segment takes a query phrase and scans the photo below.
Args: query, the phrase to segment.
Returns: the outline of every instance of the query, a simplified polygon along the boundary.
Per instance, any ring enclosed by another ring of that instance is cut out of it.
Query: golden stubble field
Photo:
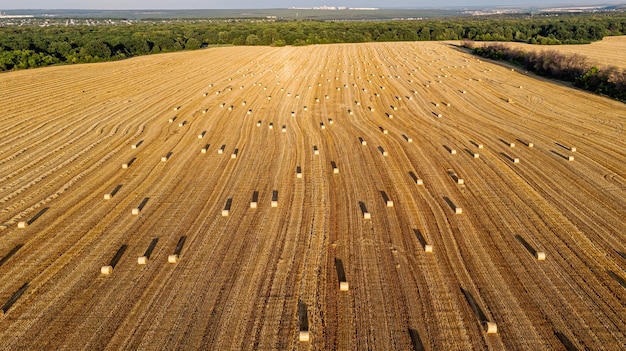
[[[591,65],[596,65],[602,68],[615,67],[622,70],[626,70],[626,36],[617,36],[613,37],[605,37],[600,41],[589,44],[581,45],[535,45],[512,42],[500,43],[512,47],[518,48],[528,52],[539,51],[555,51],[569,55],[580,55],[586,57]],[[476,44],[481,45],[481,43]]]
[[[0,350],[186,349],[225,350],[505,350],[625,349],[626,341],[626,169],[625,105],[476,59],[441,42],[332,45],[291,48],[234,47],[142,57],[114,63],[57,67],[0,74],[0,298]]]

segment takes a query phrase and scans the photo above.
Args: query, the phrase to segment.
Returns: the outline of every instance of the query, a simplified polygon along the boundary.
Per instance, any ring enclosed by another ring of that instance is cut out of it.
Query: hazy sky
[[[443,0],[439,1],[417,0],[267,0],[263,1],[241,0],[231,0],[227,1],[219,0],[0,0],[0,10],[17,9],[225,9],[248,8],[281,8],[322,6],[320,5],[355,7],[401,7],[405,8],[418,7],[431,7],[443,8],[447,6],[508,6],[513,5],[518,6],[546,4],[559,4],[608,3],[618,1],[586,0],[528,0],[524,1],[514,0]]]

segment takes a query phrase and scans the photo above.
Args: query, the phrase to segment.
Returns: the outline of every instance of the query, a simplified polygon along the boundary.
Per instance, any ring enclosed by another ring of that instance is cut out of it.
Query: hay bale
[[[222,218],[223,217],[225,217],[229,216],[229,210],[227,209],[223,209],[221,213]]]
[[[110,193],[106,193],[108,194],[104,194],[104,200],[110,200],[112,197]]]
[[[340,282],[339,290],[342,291],[349,291],[349,283],[345,281],[341,281],[343,282]]]
[[[431,245],[426,244],[425,246],[424,244],[424,252],[427,253],[432,253],[433,251],[433,246]]]
[[[545,252],[538,251],[537,253],[536,251],[536,256],[537,260],[542,261],[546,259],[546,255]]]
[[[179,259],[179,255],[177,254],[170,254],[168,257],[168,263],[178,263]]]
[[[513,158],[513,163],[520,163],[520,159],[518,158]]]
[[[269,123],[268,127],[269,129],[273,129],[273,123]]]
[[[458,153],[457,152],[455,149],[451,149],[450,152],[450,154],[454,155]]]
[[[487,334],[496,334],[497,332],[497,324],[493,322],[484,321],[484,327]]]
[[[464,184],[464,180],[461,178],[457,178],[457,184],[461,185]]]
[[[574,161],[574,156],[570,156],[572,155],[568,156],[567,160],[570,161]]]
[[[416,182],[417,185],[423,185],[423,180],[421,179],[417,179]]]
[[[389,207],[394,207],[394,202],[391,200],[387,200],[386,202],[386,206]]]
[[[531,142],[530,142],[526,145],[530,148],[533,148],[534,146],[535,145]]]
[[[257,121],[257,122],[256,126],[259,127],[261,126],[262,122],[261,121]]]
[[[139,256],[137,261],[138,265],[146,265],[148,261],[148,258],[145,256]]]
[[[161,158],[161,162],[166,162],[168,159],[168,157],[166,156],[162,156]]]
[[[363,218],[366,220],[370,220],[371,218],[371,213],[369,212],[363,212]]]
[[[113,267],[109,265],[105,266],[102,266],[100,271],[101,275],[110,275],[112,273],[113,269]]]
[[[129,163],[123,163],[122,165],[122,169],[127,169],[129,167],[128,164]]]
[[[282,132],[286,132],[286,125],[283,125],[282,128]]]
[[[515,143],[511,142],[509,144],[510,149],[511,148],[515,147]]]
[[[18,221],[18,228],[23,229],[27,227],[28,225],[28,223],[24,221],[20,221],[19,223]]]
[[[480,157],[480,154],[478,153],[473,153],[473,158],[475,158],[475,159]]]
[[[570,147],[570,151],[572,152],[576,152],[577,148],[576,150],[576,147]]]
[[[274,200],[272,200],[271,203],[271,207],[274,208],[278,207],[278,201]]]
[[[462,208],[460,207],[455,207],[455,214],[462,214]]]
[[[140,209],[138,208],[133,208],[131,211],[132,215],[139,215],[140,211]]]
[[[259,204],[255,201],[251,201],[250,204],[250,208],[252,209],[256,209],[258,205]]]
[[[309,342],[310,340],[310,335],[309,331],[299,331],[299,341],[302,342]]]

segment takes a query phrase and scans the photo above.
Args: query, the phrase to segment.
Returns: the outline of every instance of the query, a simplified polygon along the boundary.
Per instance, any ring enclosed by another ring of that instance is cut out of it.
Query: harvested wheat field
[[[518,48],[528,52],[537,51],[555,51],[569,55],[580,55],[586,57],[589,63],[603,68],[614,67],[618,68],[622,70],[626,70],[626,36],[617,36],[613,37],[605,37],[600,41],[589,44],[569,45],[535,45],[512,42],[500,43],[512,47]]]
[[[626,114],[625,104],[531,77],[477,59],[442,43],[381,43],[278,48],[236,47],[142,57],[114,63],[57,67],[0,74],[0,258],[1,350],[189,349],[222,350],[569,350],[626,348],[626,144],[623,126]]]

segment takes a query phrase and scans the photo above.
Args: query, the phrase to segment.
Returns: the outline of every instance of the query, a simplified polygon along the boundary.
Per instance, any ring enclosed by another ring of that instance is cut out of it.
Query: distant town
[[[572,13],[595,13],[622,12],[626,11],[626,4],[619,5],[582,5],[541,7],[535,6],[499,7],[464,7],[441,9],[422,9],[418,8],[404,9],[397,8],[353,7],[338,6],[296,7],[277,9],[240,9],[218,10],[205,9],[183,10],[19,10],[0,10],[0,27],[37,26],[41,27],[58,26],[106,26],[129,25],[140,23],[192,23],[207,22],[211,23],[236,22],[269,22],[287,20],[342,21],[417,21],[448,17],[515,15],[517,14],[549,17]]]

